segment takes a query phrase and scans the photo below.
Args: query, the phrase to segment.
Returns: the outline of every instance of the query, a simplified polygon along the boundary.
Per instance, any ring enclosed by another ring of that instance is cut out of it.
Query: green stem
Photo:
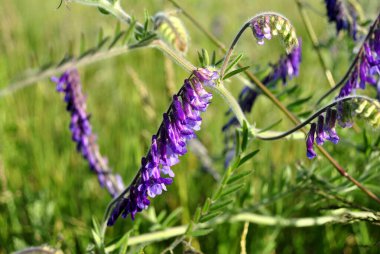
[[[117,1],[113,4],[110,2],[106,0],[90,1],[92,0],[72,0],[75,2],[86,5],[94,6],[100,8],[101,8],[112,14],[117,18],[124,23],[129,24],[131,24],[132,20],[131,16],[126,13],[122,8],[119,1]],[[136,23],[136,27],[141,28],[144,26],[139,23]]]
[[[149,46],[160,50],[167,55],[172,59],[179,65],[184,68],[187,72],[191,73],[198,68],[195,67],[195,66],[186,59],[180,55],[175,52],[172,48],[168,47],[166,43],[165,43],[160,40],[154,40]]]
[[[223,80],[225,70],[229,61],[230,58],[236,45],[244,31],[249,27],[250,23],[248,22],[244,24],[235,37],[231,45],[224,58],[223,64],[220,70],[220,76]]]
[[[236,117],[240,125],[243,126],[244,120],[248,125],[249,128],[249,123],[246,118],[239,105],[236,100],[231,94],[224,86],[223,83],[219,83],[218,85],[214,87],[209,87],[218,93],[224,100],[229,106]]]
[[[106,59],[111,58],[128,52],[133,49],[131,49],[127,46],[124,46],[105,51],[100,51],[95,53],[91,55],[90,54],[83,57],[76,58],[58,66],[54,66],[50,68],[35,73],[29,76],[18,81],[13,82],[8,85],[0,90],[0,97],[8,95],[18,90],[34,84],[39,81],[43,79],[48,78],[64,71],[72,67],[80,67]],[[137,49],[136,47],[132,50]]]
[[[323,70],[326,78],[331,88],[335,86],[337,84],[336,83],[330,70],[327,66],[327,65],[323,57],[319,46],[320,44],[317,36],[314,30],[306,11],[304,9],[302,4],[300,0],[295,0],[303,22],[306,29],[309,37],[312,43],[316,53],[317,53],[318,59]]]
[[[245,212],[230,216],[220,216],[212,222],[197,225],[198,228],[204,228],[221,224],[228,222],[230,223],[241,222],[248,222],[260,225],[280,227],[297,227],[295,228],[321,226],[330,223],[336,223],[347,224],[355,220],[365,220],[379,223],[380,219],[379,215],[369,212],[365,212],[361,211],[357,212],[339,209],[333,212],[331,215],[315,217],[297,218],[286,218],[275,216],[269,216]],[[169,228],[164,230],[132,237],[129,238],[128,243],[129,246],[150,242],[155,242],[164,240],[185,234],[188,225],[181,226]]]

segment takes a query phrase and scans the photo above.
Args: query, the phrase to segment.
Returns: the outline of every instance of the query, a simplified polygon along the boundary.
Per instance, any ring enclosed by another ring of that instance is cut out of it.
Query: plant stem
[[[246,118],[239,105],[235,99],[228,90],[224,87],[223,83],[219,83],[216,87],[209,87],[218,93],[228,104],[236,117],[240,125],[243,126],[244,120],[248,125],[249,128],[249,123]]]
[[[380,215],[370,212],[358,211],[360,212],[348,211],[343,209],[339,209],[334,211],[331,215],[315,217],[297,218],[286,218],[262,215],[258,214],[245,212],[230,216],[221,216],[210,223],[198,224],[198,228],[205,228],[210,226],[222,224],[227,222],[231,223],[238,222],[247,222],[262,225],[280,227],[294,227],[298,228],[303,227],[308,227],[321,226],[330,223],[336,223],[347,224],[354,220],[366,220],[376,222],[380,222]],[[188,224],[176,227],[168,228],[164,230],[132,237],[129,238],[128,243],[129,246],[150,242],[160,241],[185,234]]]
[[[223,64],[220,70],[220,75],[221,79],[223,79],[225,70],[228,64],[229,60],[236,45],[244,31],[249,27],[250,23],[248,22],[244,24],[235,37],[224,58]]]
[[[182,67],[188,72],[191,73],[198,68],[195,67],[195,66],[186,59],[180,55],[175,52],[174,50],[167,46],[168,45],[160,40],[155,40],[148,46],[156,48],[160,50],[166,54],[171,58],[178,64]]]
[[[41,80],[52,76],[62,72],[67,69],[73,67],[79,67],[83,66],[116,56],[126,53],[132,50],[128,46],[121,46],[123,47],[118,47],[107,51],[95,52],[97,53],[87,55],[83,57],[70,60],[63,64],[59,64],[58,66],[54,66],[50,68],[35,73],[19,81],[12,82],[8,85],[0,90],[0,97],[2,97],[12,93],[20,89],[24,88],[33,84]],[[133,48],[133,50],[136,49],[138,48]]]
[[[106,0],[93,1],[83,0],[71,0],[74,2],[81,3],[79,4],[94,6],[100,8],[101,8],[112,14],[117,18],[124,23],[129,24],[131,24],[132,20],[131,16],[126,13],[122,8],[119,1],[117,1],[113,4],[110,2]],[[137,28],[143,28],[143,25],[137,22],[136,25]]]
[[[331,88],[335,86],[337,84],[336,83],[329,68],[328,68],[326,63],[323,57],[319,46],[320,44],[317,36],[310,21],[309,17],[306,11],[303,7],[303,5],[300,0],[295,0],[299,11],[301,16],[301,18],[305,27],[309,37],[312,43],[316,53],[317,53],[318,59],[323,70],[326,78]]]
[[[255,83],[262,92],[287,116],[292,123],[296,125],[300,124],[300,121],[283,105],[255,75],[248,71],[244,71],[244,72],[251,82]],[[378,203],[380,204],[380,199],[375,196],[372,192],[368,190],[362,185],[348,174],[339,164],[323,147],[317,146],[318,149],[323,155],[336,169],[341,174],[345,177]],[[213,36],[209,36],[209,33],[205,33],[208,37],[214,44],[222,49],[222,51],[226,52],[226,49],[221,42],[217,41],[219,40]],[[191,22],[196,20],[187,12],[174,0],[167,0],[172,3],[184,13],[186,17],[188,17]],[[203,27],[199,22],[195,22],[196,27],[200,28],[201,31],[207,31]],[[369,34],[373,30],[378,21],[375,21],[371,28]],[[301,131],[306,134],[307,133],[306,129],[302,128]],[[337,89],[338,84],[336,86],[330,90]],[[353,63],[351,67],[355,64]],[[358,60],[356,59],[354,62]]]

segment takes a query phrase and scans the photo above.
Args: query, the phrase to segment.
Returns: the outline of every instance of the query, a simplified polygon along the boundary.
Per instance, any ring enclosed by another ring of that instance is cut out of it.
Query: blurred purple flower
[[[281,80],[284,85],[286,84],[288,80],[299,75],[299,68],[301,61],[302,46],[302,42],[299,37],[299,46],[293,49],[293,50],[290,54],[282,56],[276,64],[270,64],[272,71],[261,81],[264,85],[268,86],[272,85]],[[243,88],[243,89],[239,95],[239,104],[243,112],[250,113],[259,93],[247,86]],[[227,124],[223,127],[223,131],[227,130],[230,126],[238,124],[237,118],[232,117]]]
[[[357,14],[355,10],[352,5],[345,6],[341,0],[325,0],[326,7],[327,11],[327,15],[330,23],[335,23],[337,32],[338,34],[342,30],[347,30],[355,41],[357,38]]]
[[[166,190],[166,185],[170,185],[173,180],[174,174],[171,168],[179,162],[179,157],[183,155],[187,152],[186,146],[187,141],[195,137],[195,131],[200,130],[201,120],[200,113],[206,110],[210,102],[212,95],[204,90],[203,86],[214,86],[218,76],[217,72],[214,72],[207,69],[198,69],[193,72],[193,77],[185,80],[184,84],[177,95],[173,96],[173,101],[167,113],[163,114],[163,122],[159,128],[157,134],[152,137],[151,147],[146,157],[142,158],[141,167],[129,188],[124,192],[128,193],[117,201],[107,222],[108,226],[112,226],[120,215],[125,218],[130,214],[133,220],[137,212],[140,212],[148,207],[150,203],[148,197],[153,198]]]
[[[77,144],[76,148],[88,162],[90,167],[97,175],[101,186],[106,188],[111,195],[115,197],[124,189],[124,185],[120,176],[112,173],[107,164],[107,159],[101,156],[96,140],[96,136],[92,132],[91,125],[89,121],[89,116],[86,107],[86,99],[82,92],[79,74],[76,69],[71,69],[63,73],[59,78],[55,77],[50,78],[57,84],[57,91],[65,94],[64,99],[67,105],[66,109],[70,112],[71,115],[70,130],[72,134],[72,140]]]
[[[365,89],[367,83],[368,83],[375,87],[377,91],[377,98],[380,99],[380,32],[380,22],[379,17],[375,26],[373,32],[364,43],[362,48],[358,55],[358,59],[348,76],[345,84],[341,89],[339,94],[337,98],[348,96],[352,93],[357,89]]]

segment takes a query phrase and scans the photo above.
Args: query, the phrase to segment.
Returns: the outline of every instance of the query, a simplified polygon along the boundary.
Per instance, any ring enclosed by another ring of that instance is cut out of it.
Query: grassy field
[[[91,230],[93,217],[100,221],[111,198],[107,192],[99,186],[96,177],[89,169],[87,164],[75,150],[68,127],[70,120],[61,95],[56,92],[54,84],[46,79],[0,98],[0,253],[7,253],[31,246],[49,245],[69,253],[83,253],[92,241]],[[155,133],[170,102],[166,87],[167,83],[174,83],[177,90],[188,75],[181,67],[169,64],[162,53],[154,49],[142,49],[79,68],[94,130],[97,134],[101,152],[107,157],[113,170],[121,175],[127,184],[139,169],[141,157],[147,152],[151,135]],[[254,140],[249,146],[249,150],[260,149],[260,153],[244,167],[254,169],[245,187],[237,196],[232,211],[245,211],[272,217],[294,218],[323,216],[338,208],[359,209],[353,204],[378,211],[380,206],[338,174],[322,155],[312,162],[306,158],[304,141],[283,141],[267,142]],[[100,28],[105,35],[113,34],[117,22],[115,18],[101,14],[97,9],[72,3],[57,9],[59,1],[2,0],[0,4],[0,88],[4,88],[28,70],[39,67],[52,60],[58,62],[68,51],[79,52],[80,38],[85,37],[84,47],[95,46]],[[303,42],[303,58],[300,75],[287,85],[300,84],[299,98],[313,96],[302,110],[312,110],[316,101],[329,87],[294,1],[288,0],[244,1],[206,1],[194,0],[181,3],[204,26],[225,44],[230,43],[243,22],[255,14],[267,10],[280,12],[291,20]],[[370,222],[356,222],[308,227],[283,227],[276,225],[250,224],[246,243],[247,253],[378,253],[380,238],[379,227]],[[177,207],[181,209],[175,225],[187,224],[198,206],[213,192],[217,183],[210,175],[201,170],[201,166],[195,155],[189,152],[175,168],[176,178],[165,194],[154,199],[149,213],[173,212]],[[348,172],[380,197],[380,163],[377,143],[369,152],[367,144],[374,144],[379,136],[378,132],[359,121],[356,129],[338,129],[342,142],[338,145],[326,144],[325,147]],[[202,130],[197,134],[208,150],[219,173],[223,174],[223,135],[221,128],[227,120],[225,113],[229,107],[215,94],[211,107],[203,116]],[[229,223],[221,223],[210,235],[193,239],[193,246],[205,253],[239,253],[244,222]],[[251,34],[247,32],[236,50],[244,53],[244,63],[256,67],[274,62],[285,51],[275,39],[262,47],[256,45]],[[347,38],[341,35],[322,53],[335,79],[339,80],[347,69],[353,56],[348,50]],[[275,129],[282,131],[293,125],[266,97],[261,96],[248,119],[259,127],[264,127],[280,119],[284,120]],[[308,1],[307,11],[320,41],[326,43],[335,36],[335,26],[327,23],[323,1]],[[106,243],[132,229],[131,236],[146,233],[153,229],[147,215],[138,215],[134,223],[129,219],[121,220],[107,232]],[[174,7],[166,1],[144,1],[130,0],[121,2],[126,11],[142,22],[145,9],[151,14]],[[216,48],[218,57],[222,57],[222,52],[181,15],[192,39],[187,58],[197,65],[197,52],[204,48],[210,52]],[[136,80],[130,76],[131,69],[147,88],[157,117],[148,118]],[[361,1],[367,18],[375,18],[380,9],[376,0]],[[159,253],[173,242],[174,238],[146,245],[144,253]],[[244,85],[235,78],[225,85],[236,96]],[[174,77],[168,78],[168,69],[173,68]],[[298,99],[293,97],[283,100],[287,104]],[[142,246],[133,246],[131,252],[138,251]],[[374,94],[370,88],[368,94]]]

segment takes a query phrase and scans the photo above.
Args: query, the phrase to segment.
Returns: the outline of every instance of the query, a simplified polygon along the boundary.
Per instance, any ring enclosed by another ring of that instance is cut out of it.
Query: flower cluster
[[[57,84],[57,91],[65,94],[64,100],[67,104],[67,111],[69,111],[71,115],[70,130],[72,134],[72,139],[77,145],[77,151],[81,153],[88,162],[91,169],[95,172],[102,187],[106,187],[109,193],[114,197],[118,195],[124,188],[124,185],[120,176],[112,173],[107,164],[107,159],[101,156],[96,140],[96,136],[92,132],[91,125],[89,121],[89,116],[86,110],[86,99],[82,92],[81,84],[79,75],[77,69],[72,69],[63,73],[59,78],[53,76],[52,81]]]
[[[325,0],[326,7],[327,11],[327,15],[330,23],[331,23],[335,22],[336,26],[337,33],[338,33],[342,30],[347,30],[355,41],[357,38],[357,15],[356,11],[353,7],[352,5],[347,6],[347,8],[346,8],[341,0]]]
[[[171,185],[174,174],[171,168],[179,162],[179,157],[187,153],[186,142],[195,137],[195,131],[200,130],[201,120],[200,113],[206,110],[213,95],[204,90],[203,86],[215,86],[215,82],[219,78],[217,73],[206,69],[199,69],[194,71],[192,77],[184,81],[184,84],[178,94],[173,97],[173,101],[167,113],[163,114],[163,121],[156,135],[153,135],[150,149],[146,157],[142,158],[141,167],[137,175],[128,188],[127,195],[120,197],[112,211],[107,223],[110,226],[114,224],[120,215],[125,218],[129,213],[134,220],[136,213],[146,209],[150,203],[148,197],[153,198],[166,190],[166,185]]]
[[[257,43],[260,45],[264,44],[264,38],[269,40],[274,36],[279,35],[283,42],[288,53],[292,51],[294,47],[298,46],[298,42],[294,28],[288,19],[278,14],[270,13],[266,13],[257,16],[250,20],[249,24],[253,32],[254,37],[257,39]]]
[[[314,140],[317,145],[323,145],[326,140],[336,144],[338,143],[340,139],[336,132],[335,128],[337,123],[343,128],[351,128],[353,123],[352,117],[357,117],[365,119],[370,125],[376,128],[380,127],[380,104],[378,101],[370,99],[366,97],[346,97],[347,101],[342,100],[338,101],[335,108],[328,107],[324,114],[320,114],[316,123],[312,123],[308,134],[306,140],[307,157],[311,159],[317,156],[313,148]]]
[[[317,123],[311,123],[311,127],[306,139],[307,157],[311,159],[317,156],[313,148],[314,139],[318,145],[323,145],[326,140],[330,141],[336,145],[339,141],[339,137],[336,132],[335,127],[337,120],[337,113],[338,111],[334,109],[328,108],[324,116],[319,114]],[[314,137],[316,133],[316,138]]]
[[[291,79],[299,75],[299,69],[301,61],[301,57],[302,47],[301,40],[299,40],[299,45],[293,49],[293,51],[289,54],[281,56],[279,60],[276,64],[271,64],[272,70],[267,76],[263,78],[262,83],[267,86],[273,85],[281,79],[284,85],[286,85],[288,79]],[[259,93],[246,85],[243,89],[239,95],[239,104],[243,112],[251,112],[253,106]],[[227,129],[233,125],[238,124],[236,117],[232,117],[227,124],[223,127],[223,131],[227,130]]]
[[[380,17],[379,17],[374,27],[373,31],[368,38],[364,43],[358,56],[355,64],[351,70],[344,85],[341,89],[338,97],[344,97],[349,95],[358,88],[365,89],[367,83],[373,85],[377,89],[377,93],[378,99],[380,96],[380,34]]]

